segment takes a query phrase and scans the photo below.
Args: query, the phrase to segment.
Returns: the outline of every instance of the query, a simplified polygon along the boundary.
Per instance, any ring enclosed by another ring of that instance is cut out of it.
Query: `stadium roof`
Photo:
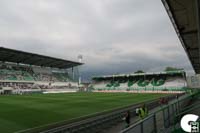
[[[195,71],[195,72],[199,74],[200,72],[200,26],[200,22],[199,24],[200,18],[200,4],[199,0],[162,0],[163,3],[165,7],[173,25],[178,36],[186,52]]]
[[[172,75],[181,74],[185,74],[185,71],[183,70],[179,70],[177,71],[168,71],[160,72],[156,72],[152,73],[154,72],[144,73],[138,73],[124,74],[109,75],[99,76],[95,76],[91,79],[103,79],[107,78],[120,77],[127,77],[142,76],[151,76],[155,75],[153,76],[158,75]]]
[[[23,64],[39,66],[50,67],[54,68],[65,69],[73,67],[80,65],[82,65],[82,63],[70,61],[62,59],[60,59],[43,55],[42,55],[31,53],[26,52],[12,49],[4,48],[5,47],[0,47],[0,61],[5,62],[19,63]]]

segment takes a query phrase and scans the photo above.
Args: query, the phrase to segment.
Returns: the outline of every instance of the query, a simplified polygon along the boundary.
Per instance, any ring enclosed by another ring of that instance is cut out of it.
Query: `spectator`
[[[129,127],[130,125],[130,111],[127,111],[124,118],[122,119],[125,120],[126,124],[125,128]]]
[[[135,108],[137,109],[135,111],[137,116],[139,116],[139,108]]]
[[[162,105],[167,105],[168,103],[168,99],[163,97],[161,99],[160,97],[159,104]]]
[[[143,119],[148,116],[148,110],[145,104],[143,104],[141,108],[140,107],[138,114],[139,112],[139,116],[142,120]]]
[[[126,127],[129,127],[130,125],[130,111],[127,111],[125,118],[126,124],[127,124]]]
[[[164,104],[164,100],[162,96],[160,99],[159,97],[159,104],[162,106]]]
[[[177,93],[176,98],[178,101],[179,96]]]

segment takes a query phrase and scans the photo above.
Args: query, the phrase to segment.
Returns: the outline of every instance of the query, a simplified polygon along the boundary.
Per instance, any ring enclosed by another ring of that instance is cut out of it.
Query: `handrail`
[[[182,109],[184,111],[189,109],[192,108],[198,104],[197,102],[197,104],[193,104],[186,107]]]
[[[133,129],[131,128],[135,127],[140,124],[149,119],[153,116],[155,115],[153,114],[149,114],[151,115],[147,115],[149,116],[147,117],[142,120],[137,121],[136,123],[125,129],[120,132],[121,133],[123,133],[129,131],[129,129]]]
[[[176,117],[181,116],[181,115],[193,110],[196,109],[200,108],[200,105],[199,105],[195,107],[196,103],[193,107],[194,108],[189,108],[189,109],[182,112],[176,115]]]
[[[162,107],[162,108],[157,110],[153,112],[148,116],[147,117],[147,118],[140,121],[132,125],[126,129],[122,130],[121,133],[125,133],[131,130],[134,130],[134,126],[135,127],[143,123],[147,120],[153,117],[155,117],[153,118],[154,120],[154,126],[156,122],[155,118],[156,115],[157,114],[161,112],[165,113],[164,112],[164,110],[166,110],[167,108],[168,114],[167,118],[169,123],[170,119],[169,117],[171,117],[169,112],[170,106],[173,110],[174,109],[173,106],[176,105],[180,106],[179,104],[185,101],[186,100],[190,100],[191,97],[191,99],[194,98],[200,94],[198,93],[194,93],[196,94],[192,94],[181,97],[175,101],[174,101],[171,103]],[[200,107],[200,104],[197,108],[196,106],[195,109]],[[191,110],[195,108],[190,109],[192,108],[188,109]],[[155,126],[155,130],[156,132],[156,128]],[[179,112],[181,110],[177,111]],[[179,108],[180,110],[180,107],[178,107]],[[164,118],[163,119],[164,121]]]

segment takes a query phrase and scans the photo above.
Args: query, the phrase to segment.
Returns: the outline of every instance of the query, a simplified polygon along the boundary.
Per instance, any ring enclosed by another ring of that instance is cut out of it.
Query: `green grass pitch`
[[[0,133],[9,133],[27,129],[43,125],[70,119],[98,112],[109,110],[120,107],[136,103],[150,100],[165,95],[163,94],[141,94],[119,93],[69,93],[67,94],[44,94],[24,95],[20,95],[0,96]]]

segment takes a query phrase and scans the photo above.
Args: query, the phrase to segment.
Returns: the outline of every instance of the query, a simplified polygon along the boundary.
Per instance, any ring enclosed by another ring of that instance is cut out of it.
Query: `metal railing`
[[[177,116],[181,116],[178,114],[180,114],[184,111],[187,106],[194,98],[194,97],[199,94],[195,94],[191,95],[186,95],[176,100],[168,105],[162,106],[160,107],[162,108],[157,111],[152,113],[146,118],[132,125],[128,128],[121,131],[121,133],[160,133],[167,132],[167,130],[174,126],[177,122],[175,119],[177,120]]]

